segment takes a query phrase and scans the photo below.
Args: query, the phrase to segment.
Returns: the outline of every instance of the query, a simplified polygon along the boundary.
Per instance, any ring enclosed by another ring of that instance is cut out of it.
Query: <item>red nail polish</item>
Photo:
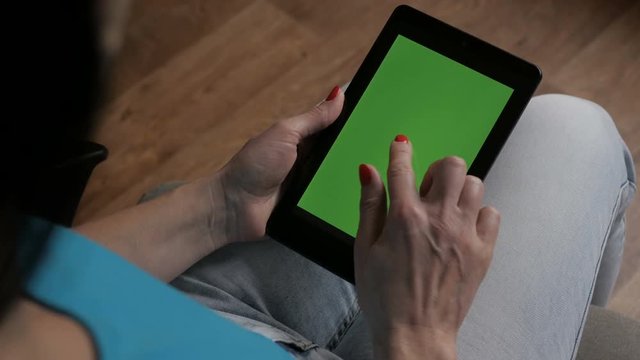
[[[331,91],[329,95],[327,97],[325,101],[330,101],[334,99],[338,94],[340,90],[339,86],[335,86]]]
[[[408,143],[409,141],[408,137],[404,135],[400,134],[395,137],[394,141],[399,142],[401,142]]]
[[[363,164],[359,165],[359,176],[361,185],[364,186],[369,185],[371,182],[372,177],[372,173],[370,169],[367,165]]]

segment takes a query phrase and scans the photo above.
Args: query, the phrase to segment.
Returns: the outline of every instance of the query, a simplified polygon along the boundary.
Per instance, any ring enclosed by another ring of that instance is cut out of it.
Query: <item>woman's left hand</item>
[[[256,240],[264,235],[267,221],[279,198],[284,180],[291,169],[298,155],[298,145],[307,137],[325,128],[335,120],[341,111],[345,96],[336,88],[327,100],[305,114],[280,121],[245,145],[223,168],[211,177],[194,181],[158,198],[121,211],[101,219],[77,226],[75,230],[102,244],[158,278],[170,281],[208,254],[231,242]]]
[[[210,181],[210,190],[214,201],[223,199],[223,204],[213,205],[224,212],[213,219],[212,226],[217,227],[213,233],[214,237],[218,236],[224,239],[216,239],[225,243],[260,239],[264,235],[267,221],[280,197],[283,182],[290,171],[298,155],[298,147],[305,139],[330,125],[340,114],[344,100],[344,93],[337,87],[332,90],[327,99],[306,113],[277,122],[263,133],[247,142],[243,147]]]

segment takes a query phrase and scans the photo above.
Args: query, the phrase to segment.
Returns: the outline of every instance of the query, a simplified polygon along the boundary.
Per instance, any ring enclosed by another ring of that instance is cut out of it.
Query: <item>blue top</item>
[[[68,229],[55,226],[49,236],[41,257],[24,284],[24,291],[36,300],[56,310],[70,315],[86,327],[92,336],[99,358],[103,360],[128,359],[292,359],[289,354],[269,339],[248,331],[223,318],[171,287],[146,273],[112,252]],[[30,236],[19,243],[22,257],[34,247],[36,236]],[[31,223],[29,231],[35,233],[52,225],[40,220],[36,220]]]

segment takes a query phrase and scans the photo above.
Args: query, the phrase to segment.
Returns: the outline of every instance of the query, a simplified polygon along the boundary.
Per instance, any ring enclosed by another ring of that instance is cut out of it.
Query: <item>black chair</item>
[[[108,157],[108,149],[103,145],[87,141],[69,142],[55,154],[46,155],[53,159],[43,174],[36,179],[33,188],[24,204],[30,214],[38,216],[60,225],[71,226],[74,217],[82,195],[93,169]]]

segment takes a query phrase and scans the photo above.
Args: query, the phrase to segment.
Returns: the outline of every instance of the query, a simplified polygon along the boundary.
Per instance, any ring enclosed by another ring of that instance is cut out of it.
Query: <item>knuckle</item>
[[[486,249],[486,245],[475,233],[472,228],[468,230],[471,230],[467,233],[468,253],[475,258],[481,259],[484,254]]]
[[[360,208],[362,212],[369,212],[373,210],[377,209],[380,200],[374,197],[363,197],[361,200],[360,204]]]
[[[493,248],[489,246],[486,246],[481,253],[480,257],[483,262],[488,265],[492,260],[493,256]]]
[[[273,127],[278,139],[288,142],[297,142],[299,135],[295,125],[293,122],[295,121],[295,118],[291,118],[289,119],[281,120],[275,123]]]
[[[456,156],[447,156],[449,157],[445,157],[442,161],[442,165],[446,167],[465,169],[466,169],[466,164],[465,160],[460,157]]]
[[[400,143],[394,142],[393,145],[394,145],[392,151],[399,157],[403,159],[407,159],[411,158],[411,148],[404,143]]]
[[[483,268],[487,268],[491,262],[493,257],[493,249],[489,246],[478,239],[477,238],[469,248],[467,255],[472,261],[478,265]]]
[[[463,223],[461,220],[463,216],[462,211],[454,207],[440,206],[433,215],[429,216],[431,231],[437,236],[459,242],[463,236]]]
[[[445,239],[450,237],[450,234],[448,225],[441,221],[437,220],[430,220],[430,225],[429,229],[431,234],[437,239]]]
[[[411,173],[412,171],[411,165],[403,162],[397,161],[393,161],[388,168],[387,173],[388,177],[392,178],[404,176]]]
[[[290,119],[283,119],[285,120],[280,120],[275,123],[274,122],[273,129],[279,133],[287,133],[292,131],[293,127],[291,123],[294,120]]]
[[[459,220],[463,215],[461,210],[456,207],[458,206],[452,205],[443,205],[439,206],[436,214],[436,218],[440,220],[440,222],[451,225],[456,225],[460,222]]]
[[[497,225],[500,223],[501,219],[501,215],[499,211],[495,208],[491,206],[488,206],[486,211],[488,212],[488,216],[489,215],[495,219],[495,224]]]
[[[473,175],[466,175],[466,181],[471,184],[475,186],[480,188],[484,188],[484,184],[482,180],[479,178]]]
[[[323,106],[322,104],[319,104],[315,106],[308,112],[308,115],[313,119],[321,121],[323,124],[328,122],[329,118],[329,110],[327,106]]]
[[[473,201],[481,201],[481,199],[484,195],[484,185],[480,179],[474,176],[467,175],[464,186],[463,193],[466,197],[468,197]]]
[[[393,208],[393,216],[397,219],[402,223],[406,225],[413,225],[419,223],[423,217],[422,211],[415,205],[404,202],[394,204],[396,205]]]
[[[462,249],[463,253],[474,258],[481,259],[482,257],[482,252],[478,247],[472,236],[468,236],[464,238],[464,240],[459,242]]]

